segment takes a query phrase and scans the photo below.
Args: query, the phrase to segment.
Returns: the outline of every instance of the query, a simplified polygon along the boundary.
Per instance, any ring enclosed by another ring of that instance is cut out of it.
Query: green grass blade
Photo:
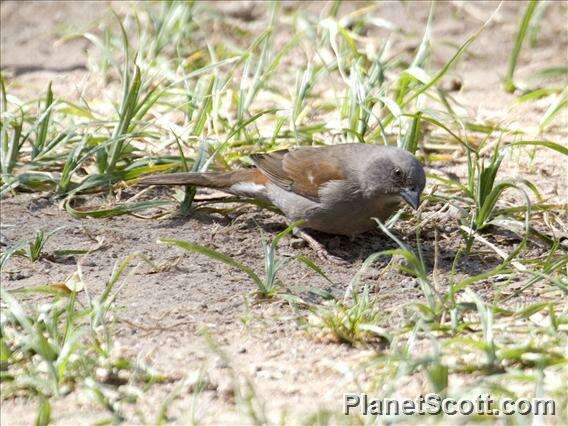
[[[516,87],[513,79],[515,70],[516,70],[518,58],[525,38],[529,29],[529,25],[538,2],[538,0],[530,0],[527,6],[519,27],[519,30],[516,37],[514,46],[509,58],[508,69],[504,81],[504,87],[507,92],[511,93],[515,91]]]
[[[564,155],[568,155],[568,148],[564,146],[557,143],[551,141],[535,140],[524,140],[522,141],[518,141],[510,143],[509,146],[540,146],[548,148],[553,150],[559,153]]]
[[[35,426],[49,426],[51,419],[51,407],[50,403],[48,399],[44,399],[41,403],[38,410],[37,416],[35,422]]]
[[[251,268],[235,260],[229,256],[213,249],[197,244],[186,241],[166,238],[159,238],[157,241],[158,243],[172,246],[176,246],[185,250],[204,255],[212,259],[223,262],[227,265],[238,269],[247,274],[259,288],[264,288],[264,283]]]
[[[421,112],[417,112],[411,122],[407,131],[402,141],[402,148],[408,151],[413,154],[415,154],[418,148],[418,144],[420,137],[420,126]]]
[[[568,107],[568,88],[565,88],[556,101],[551,104],[541,119],[539,123],[539,129],[542,131],[548,127],[554,119],[560,112]]]
[[[302,263],[322,277],[331,284],[337,284],[331,280],[327,274],[315,263],[310,259],[305,256],[301,255],[298,256],[294,258]]]
[[[64,204],[64,208],[69,214],[75,218],[83,218],[87,217],[98,218],[105,218],[127,214],[133,214],[144,210],[173,204],[173,201],[156,200],[136,202],[134,203],[128,203],[117,205],[111,208],[92,210],[80,210],[74,209],[71,205],[71,198],[67,198]]]
[[[53,101],[52,83],[49,82],[46,96],[44,108],[37,125],[37,136],[32,148],[32,160],[36,157],[43,151],[45,144],[49,127]]]

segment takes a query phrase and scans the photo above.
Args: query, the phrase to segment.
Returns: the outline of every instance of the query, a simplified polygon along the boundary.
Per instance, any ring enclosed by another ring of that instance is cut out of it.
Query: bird
[[[421,194],[425,187],[426,179],[424,168],[414,155],[404,149],[392,146],[358,143],[346,143],[333,145],[307,146],[249,155],[254,166],[223,172],[192,172],[149,175],[140,179],[137,184],[144,186],[157,185],[185,185],[214,188],[233,195],[261,200],[276,206],[284,215],[289,223],[301,223],[293,232],[306,241],[319,257],[336,260],[325,248],[306,231],[313,230],[329,234],[353,236],[375,229],[377,225],[373,218],[385,221],[405,202],[414,209],[419,208]]]

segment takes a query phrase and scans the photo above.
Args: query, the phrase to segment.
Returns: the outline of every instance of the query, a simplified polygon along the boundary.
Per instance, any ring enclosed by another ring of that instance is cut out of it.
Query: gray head
[[[397,197],[406,202],[416,210],[420,203],[420,196],[425,186],[426,179],[424,170],[421,164],[414,156],[404,149],[393,147],[377,146],[376,154],[367,160],[363,176],[366,182],[365,188],[369,191],[371,196],[385,195],[389,195]]]

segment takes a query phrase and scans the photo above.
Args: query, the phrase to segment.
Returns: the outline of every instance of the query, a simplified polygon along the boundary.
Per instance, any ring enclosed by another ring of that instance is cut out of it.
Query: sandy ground
[[[101,248],[82,261],[85,279],[93,293],[100,291],[116,259],[136,250],[158,261],[178,264],[157,274],[144,267],[128,278],[118,300],[117,342],[124,354],[138,357],[173,379],[171,383],[153,386],[142,399],[142,408],[148,419],[154,419],[160,403],[176,385],[175,381],[203,368],[213,386],[202,395],[196,415],[206,423],[234,423],[236,416],[229,392],[230,370],[213,354],[200,333],[205,327],[228,355],[235,369],[253,380],[259,397],[273,413],[283,410],[291,413],[290,418],[323,407],[339,412],[343,393],[359,389],[347,369],[365,356],[365,351],[315,338],[301,327],[298,314],[286,302],[257,302],[250,294],[254,285],[240,272],[195,254],[187,254],[155,244],[158,237],[180,238],[215,247],[260,271],[263,263],[259,227],[270,235],[284,228],[279,217],[252,207],[228,218],[202,213],[187,219],[145,220],[127,217],[100,220],[71,218],[51,196],[40,194],[14,196],[2,201],[2,244],[8,246],[23,238],[31,238],[37,230],[66,226],[49,240],[46,250],[95,247],[94,238],[104,238]],[[1,67],[13,74],[9,89],[19,96],[33,98],[53,79],[56,97],[75,98],[89,81],[85,54],[88,44],[80,39],[62,44],[57,29],[69,24],[82,28],[105,13],[105,2],[20,2],[1,3]],[[470,54],[453,73],[463,80],[463,88],[455,97],[475,115],[525,117],[531,126],[547,106],[533,103],[510,109],[514,98],[500,90],[517,23],[518,7],[507,3],[498,19],[470,49]],[[323,262],[322,266],[338,284],[333,286],[293,261],[280,276],[290,291],[310,299],[309,287],[322,288],[341,294],[366,255],[394,246],[385,236],[365,235],[351,242],[344,238],[322,237],[330,249],[350,261],[345,267]],[[565,65],[566,58],[558,57],[558,51],[566,51],[566,7],[560,6],[547,16],[550,24],[543,27],[539,50],[534,50],[531,63],[522,58],[519,75],[542,66]],[[8,265],[2,284],[11,289],[64,280],[76,267],[74,262],[58,263],[44,259],[34,264],[15,257]],[[566,164],[545,153],[530,164],[523,159],[507,171],[512,176],[523,175],[544,185],[543,191],[552,201],[566,200]],[[494,3],[478,4],[473,12],[441,4],[434,26],[434,39],[441,35],[458,43],[482,22],[474,14],[486,17]],[[386,262],[380,262],[367,273],[386,308],[420,297],[413,279],[393,273],[379,276],[379,270]],[[61,398],[53,406],[59,424],[92,423],[107,416],[79,394]],[[2,425],[30,424],[36,414],[29,400],[17,399],[2,403]],[[397,3],[385,10],[390,19],[411,23],[419,34],[428,11],[425,2],[407,6]],[[172,420],[186,422],[193,395],[187,393],[172,405]],[[473,274],[494,264],[496,258],[473,259],[461,267],[464,274]],[[457,223],[448,222],[441,268],[447,268],[454,254],[450,236]],[[434,66],[442,65],[454,48],[436,45]],[[312,254],[295,242],[283,244],[282,251],[290,255]],[[551,132],[550,139],[566,139],[566,126],[558,125]],[[449,163],[436,168],[463,175],[463,165]],[[431,261],[433,245],[426,234],[426,253]],[[389,313],[394,321],[401,311],[396,309]],[[415,20],[403,17],[405,9]]]

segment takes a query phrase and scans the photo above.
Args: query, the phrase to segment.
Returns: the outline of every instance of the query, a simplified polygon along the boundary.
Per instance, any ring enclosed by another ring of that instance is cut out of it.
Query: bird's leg
[[[347,262],[345,260],[333,255],[329,253],[325,246],[310,235],[302,228],[294,228],[293,234],[303,239],[316,254],[319,258],[323,260],[328,260],[340,264],[344,264]]]

